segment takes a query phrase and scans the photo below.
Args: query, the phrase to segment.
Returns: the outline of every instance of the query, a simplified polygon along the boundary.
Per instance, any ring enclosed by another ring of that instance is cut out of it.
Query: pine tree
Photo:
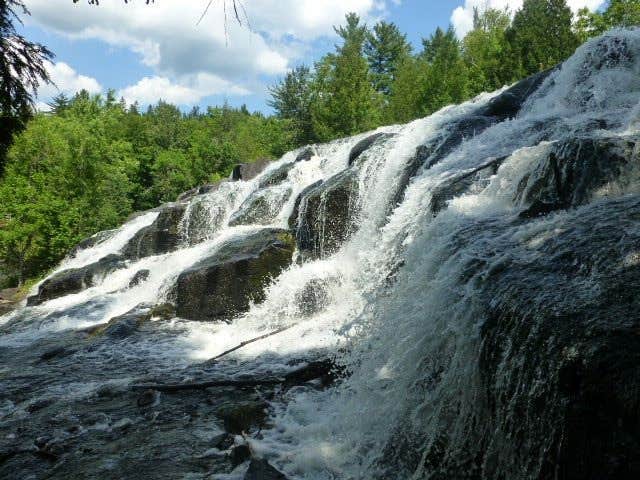
[[[420,117],[424,115],[424,109],[422,104],[426,95],[426,88],[427,82],[426,78],[429,67],[423,58],[411,56],[409,56],[401,62],[396,73],[396,78],[392,84],[388,103],[386,107],[386,118],[389,123],[405,123]]]
[[[51,83],[46,67],[46,62],[53,59],[53,53],[41,44],[30,42],[17,32],[16,25],[21,23],[20,15],[28,16],[29,12],[23,0],[1,0],[0,5],[0,126],[0,174],[2,174],[6,152],[10,145],[13,135],[23,127],[27,119],[31,116],[34,103],[34,94],[41,83]]]
[[[373,128],[379,124],[380,113],[379,98],[372,85],[367,62],[363,54],[363,47],[367,30],[355,13],[346,15],[347,25],[334,29],[343,40],[343,44],[336,47],[336,54],[327,56],[317,64],[312,105],[312,120],[315,134],[321,141],[356,134]]]
[[[70,98],[66,96],[64,92],[60,92],[59,94],[52,98],[52,99],[47,105],[51,108],[50,112],[55,115],[60,115],[69,108],[71,100]]]
[[[422,102],[422,110],[425,114],[429,114],[449,104],[463,102],[468,96],[468,73],[463,61],[460,43],[457,38],[453,28],[449,27],[446,32],[439,28],[427,39],[423,39],[423,51],[420,55],[427,65],[425,92]]]
[[[397,70],[399,66],[411,53],[411,46],[407,40],[406,35],[402,34],[397,26],[393,23],[381,21],[374,26],[372,31],[367,33],[367,37],[364,46],[364,52],[367,59],[372,76],[374,87],[378,92],[384,95],[389,95],[391,90],[391,85],[395,79]]]
[[[311,116],[311,87],[312,79],[309,67],[301,65],[288,72],[284,78],[280,82],[269,89],[272,98],[267,103],[275,110],[276,114],[279,118],[291,120],[296,131],[296,143],[301,145],[314,142],[313,128]]]
[[[506,34],[519,64],[519,76],[526,76],[550,68],[563,61],[572,55],[578,45],[578,39],[572,28],[573,15],[565,0],[524,0],[522,8],[514,15],[512,26]]]

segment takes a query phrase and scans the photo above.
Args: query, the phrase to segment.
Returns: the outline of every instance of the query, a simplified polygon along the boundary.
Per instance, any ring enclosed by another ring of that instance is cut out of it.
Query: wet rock
[[[436,439],[425,454],[413,459],[412,468],[422,468],[426,475],[438,478],[464,478],[472,471],[477,479],[515,478],[628,479],[640,477],[640,334],[640,295],[640,262],[632,261],[640,243],[640,200],[637,195],[602,200],[556,216],[548,238],[539,238],[540,229],[521,239],[522,222],[519,218],[499,219],[468,225],[452,243],[466,242],[465,259],[474,275],[466,273],[460,288],[474,288],[474,300],[483,303],[486,314],[477,343],[479,358],[468,381],[476,385],[473,396],[449,390],[441,405],[456,405],[454,417],[438,416],[438,429],[428,432]],[[394,445],[390,450],[405,448]]]
[[[41,399],[36,401],[32,403],[26,407],[26,411],[30,413],[34,413],[44,409],[50,406],[55,403],[55,400],[51,398]]]
[[[479,167],[457,175],[450,179],[434,190],[430,204],[430,211],[435,215],[445,208],[450,200],[466,193],[477,193],[484,189],[488,184],[491,177],[496,174],[499,167],[506,158],[490,159]]]
[[[231,177],[233,181],[247,181],[251,180],[256,177],[263,172],[266,167],[271,163],[271,159],[260,159],[253,162],[236,165],[233,170]]]
[[[179,317],[194,320],[228,320],[232,317],[247,310],[251,301],[260,302],[264,299],[264,289],[269,282],[291,263],[294,247],[293,236],[285,230],[267,228],[245,237],[231,240],[224,245],[208,259],[204,260],[182,273],[178,278],[175,289],[176,303],[176,312]]]
[[[323,180],[319,180],[303,189],[302,191],[298,196],[295,201],[293,210],[288,220],[288,225],[291,230],[295,231],[297,228],[300,206],[301,203],[308,193],[323,183]]]
[[[245,444],[243,444],[234,447],[231,451],[229,457],[233,466],[236,467],[250,459],[252,455],[249,446]]]
[[[122,253],[127,259],[134,260],[150,256],[163,254],[176,250],[182,242],[182,236],[180,230],[180,225],[183,217],[188,205],[185,203],[174,203],[161,206],[157,219],[152,224],[139,230],[122,250]]]
[[[356,160],[367,150],[379,141],[381,142],[395,135],[391,133],[379,132],[374,134],[367,137],[359,142],[351,149],[348,160],[348,164],[349,166],[353,165]]]
[[[244,201],[237,212],[233,214],[229,221],[230,226],[257,224],[260,225],[269,225],[274,221],[282,208],[291,196],[292,190],[288,188],[275,187],[256,191]]]
[[[33,306],[39,305],[47,301],[67,295],[77,293],[88,288],[92,287],[97,279],[103,278],[115,270],[126,267],[122,256],[113,254],[103,258],[97,262],[80,268],[66,270],[58,273],[44,281],[39,287],[37,295],[32,296],[27,299],[27,306]]]
[[[151,309],[150,314],[152,318],[159,318],[163,320],[170,320],[176,316],[176,310],[174,305],[170,303],[163,303],[165,304],[156,305]]]
[[[137,332],[140,326],[153,318],[151,313],[152,307],[146,304],[142,304],[122,315],[112,318],[106,325],[102,325],[95,329],[93,333],[94,336],[101,335],[120,340],[131,336]]]
[[[518,188],[515,203],[530,206],[520,214],[522,218],[529,218],[546,214],[557,210],[580,206],[598,197],[615,196],[639,191],[632,179],[640,175],[640,169],[638,165],[640,137],[636,136],[589,139],[577,139],[553,144],[548,153],[531,173],[524,178]]]
[[[18,306],[21,299],[20,289],[16,288],[9,288],[7,289],[0,290],[0,316],[1,316],[11,311]]]
[[[558,205],[553,203],[547,203],[543,201],[536,199],[530,206],[521,212],[518,217],[526,219],[534,218],[546,215],[558,209]]]
[[[515,117],[519,112],[526,101],[540,86],[544,81],[555,69],[550,69],[543,72],[538,73],[520,81],[505,91],[493,98],[482,112],[484,115],[496,117],[503,119]]]
[[[264,459],[253,459],[250,463],[249,467],[244,477],[244,480],[287,480],[286,476],[272,466]]]
[[[146,269],[144,269],[137,272],[136,273],[129,283],[128,286],[130,288],[140,285],[140,284],[146,282],[150,274],[150,270]]]
[[[211,446],[220,450],[226,450],[230,448],[234,443],[234,437],[228,433],[222,433],[215,436],[211,441]]]
[[[80,242],[69,252],[68,256],[72,258],[76,256],[79,251],[88,249],[94,246],[107,240],[114,234],[116,230],[109,230],[96,233],[90,237],[85,239]]]
[[[137,405],[142,408],[152,406],[158,403],[160,394],[157,390],[149,389],[140,394],[137,400]]]
[[[476,114],[472,114],[464,118],[451,123],[443,133],[431,141],[418,147],[414,156],[408,160],[397,182],[396,192],[393,200],[390,204],[390,211],[404,199],[405,191],[411,180],[422,170],[431,168],[453,151],[465,140],[481,133],[496,122],[494,118]]]
[[[266,425],[267,415],[267,404],[260,402],[244,402],[240,403],[232,403],[224,406],[218,410],[217,415],[223,422],[224,428],[228,433],[238,435],[249,431],[254,428],[261,428]]]
[[[327,281],[320,279],[314,279],[307,283],[301,291],[296,296],[296,302],[299,307],[300,313],[305,316],[314,314],[324,309],[328,301],[329,297],[327,289]]]
[[[326,387],[333,383],[344,370],[340,368],[332,361],[328,360],[311,361],[303,366],[286,374],[284,384],[287,387],[297,386],[315,380],[320,380],[321,386]]]
[[[312,159],[317,153],[316,148],[313,146],[309,146],[305,148],[297,155],[295,162],[306,161],[308,161]]]
[[[301,200],[299,210],[299,224],[296,233],[296,241],[299,249],[305,258],[323,258],[336,252],[340,247],[350,236],[354,230],[356,217],[358,210],[356,204],[358,190],[357,171],[350,169],[336,175],[318,186],[309,190]]]
[[[59,347],[55,347],[45,352],[41,355],[39,360],[42,362],[47,362],[54,359],[63,358],[67,356],[72,355],[76,351],[61,346]]]
[[[258,188],[261,189],[280,184],[281,183],[288,178],[289,171],[295,166],[295,163],[287,163],[270,172],[265,174],[261,179]]]
[[[179,195],[175,202],[184,202],[192,200],[196,196],[207,194],[215,191],[219,189],[220,185],[229,180],[223,179],[219,181],[211,184],[201,185]]]

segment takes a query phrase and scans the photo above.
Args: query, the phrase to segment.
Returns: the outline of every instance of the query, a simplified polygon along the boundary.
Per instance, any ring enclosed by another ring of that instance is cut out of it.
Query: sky
[[[51,98],[60,92],[71,95],[82,88],[97,94],[113,89],[129,103],[137,102],[142,106],[155,103],[161,99],[178,105],[185,110],[195,106],[219,105],[226,102],[234,106],[247,105],[249,109],[270,113],[268,87],[274,84],[291,68],[302,63],[309,65],[334,48],[337,41],[333,26],[342,23],[347,12],[357,12],[369,26],[380,20],[393,21],[405,33],[416,49],[420,48],[422,37],[428,37],[438,26],[444,28],[452,24],[461,38],[471,27],[473,7],[509,8],[512,12],[521,6],[523,0],[240,0],[241,26],[234,20],[231,0],[227,0],[226,17],[222,0],[214,0],[207,11],[208,0],[155,0],[155,4],[147,6],[143,0],[130,0],[126,6],[122,0],[101,0],[99,7],[89,6],[85,0],[75,4],[70,0],[24,0],[32,15],[25,18],[21,32],[28,38],[48,46],[57,56],[47,67],[56,86],[43,86],[38,93],[38,105],[44,109]],[[568,4],[576,11],[585,6],[593,10],[604,4],[603,0],[569,0]]]

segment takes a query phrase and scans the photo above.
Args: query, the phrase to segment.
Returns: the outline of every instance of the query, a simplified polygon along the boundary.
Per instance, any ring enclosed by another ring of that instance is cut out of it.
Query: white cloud
[[[132,93],[139,85],[159,86],[161,81],[169,83],[176,98],[193,99],[203,91],[193,85],[193,78],[205,74],[217,79],[214,92],[235,95],[257,86],[264,89],[264,76],[281,75],[306,52],[319,37],[333,36],[333,25],[343,23],[345,13],[354,11],[367,20],[372,20],[382,15],[389,1],[398,4],[398,0],[243,0],[251,29],[238,25],[233,16],[233,9],[227,8],[227,22],[221,1],[215,1],[199,25],[198,21],[209,0],[164,0],[147,7],[142,1],[131,2],[127,5],[115,0],[101,2],[100,7],[92,7],[83,2],[74,5],[71,1],[25,0],[33,16],[27,20],[72,38],[101,40],[112,46],[127,48],[139,55],[142,63],[153,70],[153,75],[126,89]],[[143,96],[138,87],[138,99]],[[218,86],[225,91],[218,92]]]
[[[513,13],[522,6],[523,0],[465,0],[464,5],[456,8],[451,15],[451,23],[456,30],[457,35],[461,38],[465,36],[473,27],[473,11],[474,7],[482,9],[488,8],[503,9],[507,8]],[[605,3],[604,0],[568,0],[567,3],[575,13],[582,8],[586,7],[593,11]]]
[[[154,103],[161,99],[170,103],[181,105],[195,105],[203,98],[212,95],[224,93],[238,95],[246,95],[250,91],[231,85],[221,78],[208,74],[202,73],[194,76],[183,78],[181,83],[172,83],[169,78],[157,76],[143,78],[138,82],[121,90],[117,96],[124,97],[127,103],[137,102],[143,105]]]
[[[103,89],[99,82],[94,78],[80,74],[65,62],[60,62],[54,63],[46,62],[46,68],[53,83],[49,85],[43,85],[38,89],[37,96],[39,100],[37,108],[46,110],[45,106],[48,101],[55,96],[61,93],[71,96],[83,89],[93,93],[100,93]]]

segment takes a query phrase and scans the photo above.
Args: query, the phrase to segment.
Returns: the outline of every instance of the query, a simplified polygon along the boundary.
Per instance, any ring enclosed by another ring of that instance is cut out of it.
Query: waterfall
[[[96,327],[143,307],[175,302],[182,276],[261,233],[293,230],[297,247],[292,259],[235,315],[210,322],[178,317],[153,321],[147,335],[73,351],[67,375],[32,388],[32,398],[20,402],[8,399],[0,412],[0,421],[9,426],[33,401],[53,395],[67,402],[94,395],[106,384],[125,385],[143,377],[199,378],[194,366],[251,339],[287,327],[283,332],[244,346],[211,370],[234,379],[290,371],[298,362],[329,358],[346,373],[331,388],[303,384],[269,398],[269,426],[249,440],[254,454],[266,458],[290,478],[327,479],[392,478],[477,478],[549,478],[549,461],[565,431],[556,423],[559,407],[539,406],[548,417],[518,418],[516,405],[520,398],[560,398],[540,377],[534,383],[525,371],[532,358],[518,351],[526,345],[525,337],[510,337],[502,329],[509,314],[535,319],[545,310],[562,317],[564,309],[594,304],[613,274],[595,259],[615,242],[619,263],[629,270],[638,265],[640,170],[638,162],[640,94],[640,29],[614,31],[586,43],[562,66],[521,83],[439,111],[428,118],[289,153],[252,178],[230,180],[134,218],[116,230],[97,235],[71,253],[49,278],[34,288],[34,296],[62,275],[88,275],[71,293],[43,298],[0,318],[2,361],[20,361],[22,352],[49,347],[60,337]],[[576,251],[565,272],[547,267],[546,258],[558,254],[557,265]],[[114,362],[109,375],[84,378],[102,362]],[[240,468],[208,478],[242,478],[247,467]],[[26,387],[9,377],[10,391]],[[46,369],[29,373],[35,376],[56,373]],[[488,392],[503,389],[502,397]]]

